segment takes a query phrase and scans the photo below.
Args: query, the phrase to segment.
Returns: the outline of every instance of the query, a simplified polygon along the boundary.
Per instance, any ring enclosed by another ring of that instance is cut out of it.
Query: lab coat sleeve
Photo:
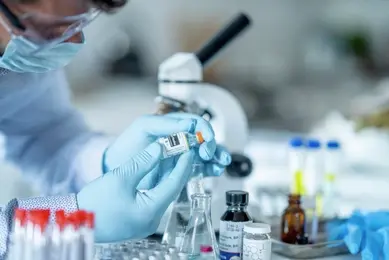
[[[32,75],[24,81],[28,88],[20,83],[21,79],[30,75],[19,74],[16,79],[9,78],[15,88],[21,88],[13,99],[14,103],[20,102],[18,109],[14,109],[5,120],[0,122],[0,129],[5,135],[6,158],[22,170],[24,178],[34,184],[43,195],[55,195],[78,192],[85,184],[99,177],[102,173],[102,157],[104,151],[113,138],[90,130],[82,117],[71,104],[70,93],[63,70],[42,75]],[[21,92],[20,97],[16,96]]]
[[[8,249],[9,241],[9,235],[12,230],[13,222],[13,218],[15,209],[20,208],[29,210],[32,209],[50,209],[52,214],[51,215],[51,221],[54,221],[54,215],[56,210],[62,209],[69,213],[78,210],[77,202],[76,197],[73,193],[69,195],[48,197],[42,197],[23,199],[14,199],[9,202],[5,207],[0,207],[0,260],[5,260]]]

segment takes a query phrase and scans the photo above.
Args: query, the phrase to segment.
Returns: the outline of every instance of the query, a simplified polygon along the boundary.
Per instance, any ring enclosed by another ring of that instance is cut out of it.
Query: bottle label
[[[271,258],[271,240],[255,240],[243,238],[243,247],[242,260],[270,260]]]
[[[181,132],[169,136],[167,137],[160,138],[159,137],[158,142],[164,146],[163,153],[165,158],[180,154],[186,152],[190,149],[189,146],[185,133]]]
[[[220,221],[220,227],[219,231],[220,233],[219,238],[220,260],[236,260],[240,259],[242,250],[243,228],[246,223],[250,223],[253,221],[242,222]]]

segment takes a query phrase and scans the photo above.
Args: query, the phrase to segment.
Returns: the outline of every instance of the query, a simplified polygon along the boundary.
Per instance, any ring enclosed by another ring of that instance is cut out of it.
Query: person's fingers
[[[215,164],[218,164],[223,167],[228,166],[231,162],[231,156],[227,149],[219,145],[218,145],[213,141],[201,145],[199,149],[199,153],[200,157],[204,160],[209,161]],[[213,153],[213,156],[209,156],[212,155]]]
[[[138,190],[148,190],[153,188],[158,182],[160,175],[160,164],[159,166],[154,168],[147,174],[144,177],[139,183],[137,187]]]
[[[363,232],[358,226],[352,225],[348,225],[348,233],[344,239],[345,242],[351,254],[356,254],[360,251],[360,247],[362,242],[363,236]]]
[[[348,233],[347,224],[343,223],[340,223],[340,224],[335,221],[328,223],[326,229],[327,229],[328,239],[330,241],[343,240],[347,234]]]
[[[200,116],[198,115],[187,113],[170,113],[165,115],[167,117],[177,119],[194,119],[198,122],[197,123],[194,130],[196,132],[201,132],[205,141],[208,142],[214,140],[215,136],[213,129],[210,123],[206,120]]]
[[[225,166],[223,166],[209,162],[205,164],[205,175],[206,177],[210,177],[221,176],[225,170]]]
[[[139,183],[144,177],[148,173],[155,167],[158,165],[162,156],[162,148],[160,144],[154,142],[147,147],[142,151],[133,157],[124,164],[114,169],[112,172],[114,175],[120,178],[131,178],[131,182],[130,182],[133,187],[129,187],[134,190],[134,192]]]
[[[383,242],[379,235],[371,232],[367,231],[365,235],[365,241],[364,246],[361,252],[362,259],[367,260],[379,260],[381,255],[381,249],[383,245]]]
[[[384,226],[389,226],[389,212],[387,211],[374,211],[376,212],[371,212],[365,215],[365,221],[368,228],[374,231],[379,229]]]
[[[227,149],[219,145],[220,146],[217,146],[212,162],[220,165],[221,166],[227,166],[231,164],[231,156]]]
[[[212,141],[202,143],[199,148],[198,153],[199,151],[199,155],[203,160],[207,161],[211,160],[214,156],[216,149],[217,146],[215,140],[210,140]]]
[[[197,122],[196,118],[177,118],[169,117],[162,115],[148,115],[142,117],[135,122],[135,124],[139,125],[142,130],[149,134],[153,136],[167,136],[175,133],[182,132],[194,132],[196,128]]]
[[[194,160],[195,155],[194,151],[189,151],[189,152],[182,154],[179,158],[174,168],[170,174],[154,188],[146,192],[147,196],[151,198],[158,206],[162,208],[166,207],[176,198],[188,181],[188,180],[192,173],[192,167]]]
[[[380,236],[381,236],[383,243],[382,247],[383,251],[383,259],[389,259],[389,227],[384,227],[377,231]]]

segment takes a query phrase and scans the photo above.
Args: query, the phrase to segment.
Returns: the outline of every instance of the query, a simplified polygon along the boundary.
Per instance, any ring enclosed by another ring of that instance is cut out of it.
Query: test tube
[[[303,173],[305,154],[304,140],[300,137],[293,137],[289,142],[288,164],[290,176],[290,194],[301,195],[305,193],[304,181],[303,177]]]
[[[317,210],[318,190],[320,182],[322,175],[322,157],[321,144],[319,140],[315,139],[309,139],[306,144],[307,150],[304,172],[304,179],[305,183],[306,193],[303,198],[303,207],[305,210],[307,216],[311,221],[311,226],[306,229],[310,230],[309,235],[311,242],[315,243],[317,239],[318,229],[318,214]]]
[[[15,211],[14,222],[13,232],[10,238],[11,241],[10,246],[9,253],[10,259],[21,260],[25,259],[24,258],[24,251],[26,230],[27,212],[26,210],[22,209],[16,209]]]
[[[82,227],[81,232],[83,240],[84,250],[84,259],[89,260],[93,259],[94,255],[94,232],[95,218],[94,213],[90,212],[84,212],[85,216],[84,218],[85,220]]]
[[[336,217],[337,211],[336,189],[336,178],[341,170],[341,147],[340,143],[336,140],[328,140],[326,147],[325,160],[324,169],[325,169],[323,185],[323,209],[322,213],[324,218],[332,218]]]
[[[33,219],[34,227],[33,242],[34,240],[33,249],[33,259],[36,260],[47,260],[50,255],[50,254],[47,237],[46,229],[48,224],[48,220],[49,216],[44,214],[40,214]]]

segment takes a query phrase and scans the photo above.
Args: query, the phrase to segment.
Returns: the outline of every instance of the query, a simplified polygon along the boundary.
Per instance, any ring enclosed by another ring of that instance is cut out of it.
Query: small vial
[[[244,225],[243,238],[243,247],[242,260],[259,260],[257,259],[266,260],[271,260],[271,239],[270,232],[271,234],[271,229],[270,225],[262,223],[248,223]]]
[[[235,259],[237,257],[241,257],[242,249],[243,229],[245,224],[253,222],[247,211],[247,208],[249,200],[249,193],[244,191],[226,191],[226,197],[227,211],[222,215],[220,222],[219,234],[219,239],[220,259],[225,260]]]
[[[305,221],[306,223],[305,211],[300,207],[301,199],[300,195],[289,195],[289,205],[284,211],[282,215],[281,224],[281,241],[290,244],[299,244],[301,243],[299,238],[305,236]]]
[[[181,154],[189,151],[191,148],[199,146],[200,144],[204,142],[204,139],[200,131],[193,134],[186,132],[180,132],[166,137],[159,138],[157,141],[159,143],[163,146],[163,159],[167,158]]]

